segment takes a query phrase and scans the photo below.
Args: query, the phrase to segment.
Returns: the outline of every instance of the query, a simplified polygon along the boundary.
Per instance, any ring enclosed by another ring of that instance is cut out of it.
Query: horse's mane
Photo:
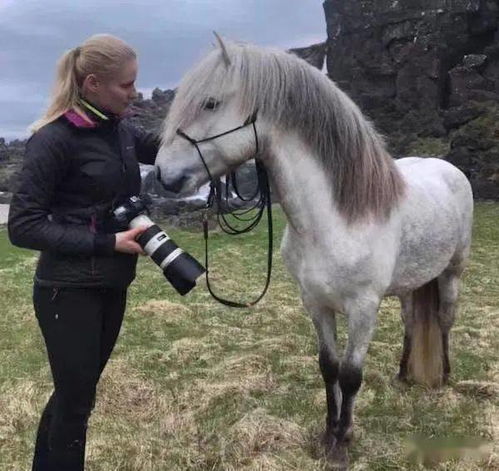
[[[217,49],[208,54],[182,81],[165,123],[164,140],[171,141],[175,135],[176,129],[186,127],[193,122],[209,97],[223,98],[223,91],[238,89],[242,116],[249,116],[257,109],[259,114],[282,129],[296,132],[318,158],[331,179],[333,196],[340,212],[351,222],[370,214],[376,217],[386,216],[401,197],[404,189],[404,184],[391,156],[387,152],[382,138],[349,97],[344,93],[325,75],[301,59],[286,52],[249,45],[226,42],[226,47],[231,63],[228,69],[224,62],[221,49]]]

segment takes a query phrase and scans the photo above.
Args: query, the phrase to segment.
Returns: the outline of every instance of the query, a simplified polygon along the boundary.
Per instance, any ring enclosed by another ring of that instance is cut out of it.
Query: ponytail
[[[103,76],[110,76],[129,59],[137,57],[135,51],[120,39],[110,35],[103,34],[93,36],[86,40],[83,44],[64,53],[57,65],[56,79],[49,107],[41,118],[31,125],[32,132],[36,132],[45,125],[57,119],[69,110],[74,110],[85,119],[89,120],[79,104],[81,86],[86,76],[90,74],[99,74]]]

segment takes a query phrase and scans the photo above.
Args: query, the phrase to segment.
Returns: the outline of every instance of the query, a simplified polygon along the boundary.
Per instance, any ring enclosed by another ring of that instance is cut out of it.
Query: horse
[[[470,253],[473,201],[470,183],[461,171],[443,159],[410,157],[395,160],[387,151],[383,138],[355,104],[330,78],[301,59],[283,51],[227,41],[217,37],[219,43],[183,77],[162,128],[162,144],[156,160],[159,178],[164,186],[181,194],[189,194],[213,177],[224,175],[252,157],[258,148],[257,159],[264,165],[287,220],[280,250],[286,266],[298,285],[304,306],[317,332],[319,365],[325,385],[327,406],[326,426],[322,438],[326,457],[335,464],[347,463],[355,398],[361,386],[364,360],[376,325],[379,306],[384,296],[395,296],[401,300],[401,314],[405,332],[398,376],[402,380],[437,387],[447,382],[450,373],[449,333],[456,317],[460,277]],[[336,313],[346,316],[348,339],[342,356],[336,351]]]

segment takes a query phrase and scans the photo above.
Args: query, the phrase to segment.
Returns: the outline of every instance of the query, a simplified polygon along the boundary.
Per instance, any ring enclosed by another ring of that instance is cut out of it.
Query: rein
[[[205,260],[207,287],[213,298],[225,305],[238,308],[247,308],[253,306],[259,302],[267,292],[270,282],[272,269],[273,237],[272,213],[270,191],[267,173],[263,164],[257,158],[259,151],[259,142],[255,124],[257,117],[257,111],[248,117],[242,125],[222,133],[199,140],[195,140],[178,128],[177,134],[195,146],[210,181],[210,190],[203,218],[203,228],[205,244]],[[257,226],[262,218],[266,207],[267,209],[268,239],[267,273],[265,285],[262,292],[254,301],[242,303],[223,298],[214,292],[209,279],[208,209],[213,208],[215,201],[217,205],[217,222],[223,231],[230,235],[239,235],[249,232]],[[225,197],[223,194],[221,180],[213,177],[199,147],[200,143],[207,142],[232,133],[244,128],[251,125],[253,129],[255,140],[255,163],[258,183],[253,196],[243,196],[239,190],[236,174],[232,172],[227,176],[225,184]],[[258,198],[255,204],[248,208],[238,210],[230,207],[229,200],[229,189],[231,183],[238,198],[244,202],[249,202]],[[242,228],[238,228],[231,224],[227,216],[222,210],[224,198],[226,208],[231,216],[238,221],[248,223]],[[248,215],[255,210],[256,214]]]

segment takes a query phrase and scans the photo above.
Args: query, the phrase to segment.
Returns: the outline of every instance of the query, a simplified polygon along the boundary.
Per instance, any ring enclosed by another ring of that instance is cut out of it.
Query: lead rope
[[[270,284],[272,269],[273,245],[273,226],[271,201],[267,175],[262,165],[256,162],[258,177],[258,184],[260,188],[260,197],[258,203],[257,215],[248,220],[250,222],[244,229],[238,229],[229,224],[226,219],[226,216],[217,211],[217,219],[220,226],[224,232],[230,235],[239,235],[251,231],[260,222],[266,207],[267,211],[268,237],[267,266],[267,272],[265,284],[261,294],[253,301],[244,303],[238,302],[221,297],[214,292],[210,279],[209,260],[209,249],[208,212],[208,208],[204,211],[203,226],[205,245],[205,261],[207,286],[208,290],[214,299],[223,304],[231,307],[242,308],[247,308],[255,305],[263,298],[267,291]],[[220,192],[215,190],[213,200],[217,199],[219,201],[221,198]],[[223,224],[227,224],[226,228]]]
[[[203,216],[203,229],[205,244],[205,261],[207,288],[212,297],[222,304],[237,308],[247,308],[255,305],[264,297],[270,284],[272,269],[273,245],[273,226],[270,187],[267,173],[264,166],[257,158],[259,151],[259,142],[255,124],[257,116],[256,112],[248,118],[243,125],[223,133],[202,140],[196,141],[179,129],[176,133],[186,139],[195,146],[210,180],[210,190]],[[208,212],[217,203],[217,222],[223,231],[229,235],[236,236],[249,232],[257,226],[263,217],[263,212],[267,209],[268,240],[267,271],[265,285],[261,294],[254,301],[242,303],[223,298],[215,293],[210,281],[209,258],[209,245]],[[253,195],[249,197],[244,197],[239,190],[235,173],[231,173],[226,179],[224,196],[220,180],[213,178],[199,148],[198,143],[209,141],[246,127],[252,124],[255,140],[255,164],[257,176],[257,186]],[[258,198],[253,206],[239,210],[231,208],[229,202],[230,185],[231,183],[238,198],[245,203]],[[223,211],[224,207],[223,200],[225,199],[225,209],[235,220],[248,223],[244,228],[237,228],[228,220],[228,216]],[[250,215],[255,209],[257,214]]]

